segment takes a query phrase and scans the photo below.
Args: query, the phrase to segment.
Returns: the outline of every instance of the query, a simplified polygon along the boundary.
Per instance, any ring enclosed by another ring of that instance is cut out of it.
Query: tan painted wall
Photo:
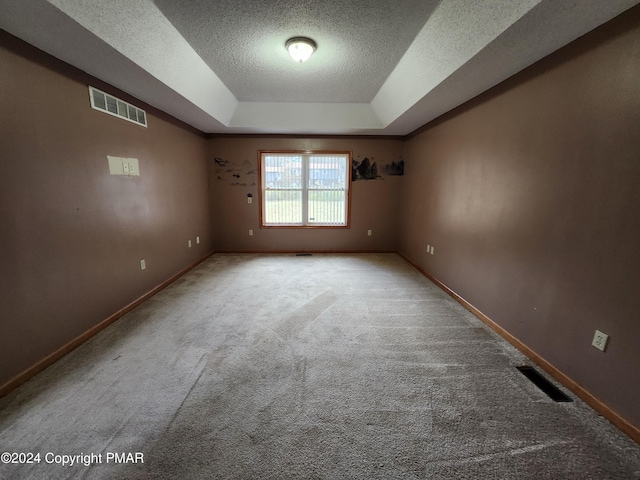
[[[640,427],[640,116],[640,8],[635,8],[441,119],[405,144],[405,185],[402,203],[401,251],[630,422]],[[590,346],[596,328],[610,335],[609,348],[605,354]],[[424,255],[425,244],[435,245],[435,256]]]
[[[259,225],[258,173],[246,174],[257,170],[258,150],[338,150],[351,151],[355,160],[360,161],[366,157],[380,166],[402,158],[402,141],[390,139],[329,138],[243,137],[221,137],[210,139],[210,149],[212,200],[216,228],[215,251],[303,251],[307,250],[340,251],[397,251],[398,202],[403,176],[384,176],[378,180],[360,180],[352,183],[351,200],[351,228],[345,229],[261,229]],[[241,177],[230,182],[225,172],[229,169],[236,169]],[[215,157],[230,163],[223,168],[216,168]],[[253,204],[246,203],[248,193],[253,195]],[[373,231],[372,237],[366,236],[369,228]],[[253,236],[248,235],[249,228],[255,232]],[[233,185],[234,182],[247,185]]]
[[[175,121],[0,31],[0,217],[0,385],[95,325],[212,250],[212,239],[208,198],[207,139],[181,126]],[[147,110],[149,128],[145,128],[91,109],[87,87],[89,83]],[[141,177],[110,176],[106,155],[139,158]],[[200,235],[201,243],[188,250],[186,241]],[[146,258],[147,270],[141,271],[138,261]]]

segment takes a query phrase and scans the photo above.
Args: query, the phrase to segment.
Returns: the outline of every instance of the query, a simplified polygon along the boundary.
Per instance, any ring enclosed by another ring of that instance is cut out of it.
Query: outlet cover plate
[[[608,335],[596,329],[592,343],[592,346],[604,352],[605,351],[608,340]]]

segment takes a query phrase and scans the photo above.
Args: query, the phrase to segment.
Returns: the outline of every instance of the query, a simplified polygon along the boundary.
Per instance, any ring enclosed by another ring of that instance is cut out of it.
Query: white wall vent
[[[89,86],[90,99],[92,108],[103,112],[135,123],[147,127],[147,119],[145,111],[91,86]]]

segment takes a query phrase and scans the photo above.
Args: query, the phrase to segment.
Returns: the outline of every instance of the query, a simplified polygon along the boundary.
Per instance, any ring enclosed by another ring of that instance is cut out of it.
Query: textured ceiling
[[[280,0],[276,1],[232,0],[177,2],[173,0],[155,0],[155,4],[231,91],[239,101],[354,103],[371,102],[382,85],[438,4],[438,0],[365,0],[348,2],[343,0]],[[293,62],[284,48],[285,40],[295,36],[308,36],[317,43],[318,49],[304,65]]]
[[[466,101],[640,2],[640,0],[357,0],[348,1],[328,0],[183,0],[0,0],[0,28],[207,133],[251,133],[404,135]],[[306,35],[318,42],[318,49],[307,63],[297,64],[289,58],[283,44],[290,36]]]

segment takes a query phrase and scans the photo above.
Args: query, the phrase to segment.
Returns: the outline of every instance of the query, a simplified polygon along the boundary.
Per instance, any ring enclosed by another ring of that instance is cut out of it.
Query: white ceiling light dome
[[[316,49],[317,47],[316,43],[311,39],[306,37],[293,37],[286,41],[285,46],[292,58],[297,62],[301,63],[307,60]]]

